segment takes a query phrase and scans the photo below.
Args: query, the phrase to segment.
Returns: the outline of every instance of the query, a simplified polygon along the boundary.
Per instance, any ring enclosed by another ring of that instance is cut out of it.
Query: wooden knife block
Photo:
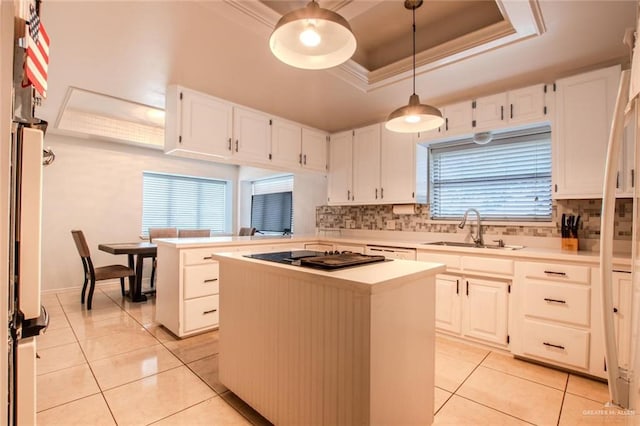
[[[571,251],[577,252],[579,247],[578,238],[562,238],[561,241],[561,246],[562,250]]]

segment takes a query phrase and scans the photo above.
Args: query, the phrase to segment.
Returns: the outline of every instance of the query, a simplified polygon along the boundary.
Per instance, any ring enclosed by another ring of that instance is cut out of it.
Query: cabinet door
[[[620,157],[618,168],[616,197],[621,198],[629,198],[633,197],[633,193],[635,182],[635,167],[634,163],[635,155],[635,141],[636,119],[636,114],[632,114],[632,117],[626,127],[623,136],[623,143],[621,148]]]
[[[466,336],[505,346],[507,345],[508,288],[508,284],[504,282],[466,278],[463,300],[463,334]]]
[[[473,118],[472,101],[466,101],[460,103],[447,106],[443,108],[443,115],[445,118],[445,134],[450,136],[455,135],[469,134],[473,132],[472,122]]]
[[[386,203],[411,203],[415,202],[416,179],[416,144],[414,136],[411,134],[392,132],[382,127],[380,155],[380,188],[379,201]]]
[[[507,100],[506,93],[500,93],[498,94],[479,98],[475,101],[474,116],[474,131],[488,131],[497,129],[505,126],[506,122],[506,116],[505,111]]]
[[[380,123],[355,130],[353,140],[353,202],[361,204],[366,203],[379,202],[380,196]]]
[[[559,199],[564,198],[601,198],[608,139],[620,74],[620,66],[612,67],[558,80],[556,86],[556,114],[555,129],[553,133],[554,183],[554,197]]]
[[[438,329],[451,332],[458,334],[461,332],[461,301],[460,297],[461,283],[461,278],[442,274],[438,274],[435,281],[436,289],[436,293],[435,324]]]
[[[302,131],[302,164],[304,168],[317,171],[326,172],[327,168],[327,136],[325,133],[311,129],[303,128]]]
[[[177,148],[193,152],[212,155],[231,156],[230,144],[231,146],[232,114],[233,109],[230,104],[212,97],[185,90],[181,94],[181,110],[179,127],[180,141]]]
[[[329,173],[328,188],[328,203],[334,205],[351,203],[352,197],[352,142],[353,136],[352,131],[348,131],[332,135],[329,143],[330,151]]]
[[[301,155],[301,127],[293,123],[281,120],[274,119],[271,128],[271,158],[272,164],[289,168],[295,168],[300,167]]]
[[[269,161],[269,156],[271,149],[271,131],[270,118],[263,114],[251,110],[235,107],[233,112],[234,128],[234,155],[239,159],[264,163]]]
[[[511,91],[508,92],[508,117],[510,125],[514,125],[527,123],[532,123],[538,121],[545,121],[547,112],[545,101],[545,94],[546,92],[544,83]]]
[[[614,321],[618,353],[618,362],[620,367],[629,368],[631,333],[631,319],[632,314],[631,309],[632,285],[631,274],[622,272],[613,272],[613,291]]]

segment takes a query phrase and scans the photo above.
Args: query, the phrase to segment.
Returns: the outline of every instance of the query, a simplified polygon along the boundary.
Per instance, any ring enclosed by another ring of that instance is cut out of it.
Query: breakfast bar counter
[[[333,271],[326,271],[247,258],[241,253],[215,253],[211,256],[219,262],[220,332],[219,374],[221,382],[274,424],[431,424],[433,419],[435,275],[446,270],[442,264],[397,260],[375,263]]]

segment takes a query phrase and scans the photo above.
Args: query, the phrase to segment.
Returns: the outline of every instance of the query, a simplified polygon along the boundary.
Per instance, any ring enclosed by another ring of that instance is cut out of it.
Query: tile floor
[[[155,307],[152,297],[149,302],[133,304],[121,299],[119,285],[96,288],[92,311],[87,311],[79,304],[79,291],[43,295],[43,301],[51,316],[49,331],[38,338],[37,383],[37,425],[239,425],[270,424],[219,382],[217,371],[218,336],[216,331],[180,340],[154,322]],[[439,337],[436,344],[435,424],[464,425],[509,425],[513,424],[564,425],[632,424],[640,418],[616,413],[606,415],[602,403],[608,396],[606,385],[599,382],[514,359],[509,355]]]

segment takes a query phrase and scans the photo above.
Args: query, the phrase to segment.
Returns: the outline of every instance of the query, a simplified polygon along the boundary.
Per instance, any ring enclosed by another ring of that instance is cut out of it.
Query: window
[[[143,204],[142,235],[147,236],[149,227],[165,227],[210,229],[214,233],[229,232],[228,221],[228,205],[227,182],[213,179],[178,175],[143,172]]]
[[[251,222],[251,226],[256,228],[259,232],[272,232],[283,233],[292,231],[293,205],[292,195],[293,189],[293,176],[285,176],[281,177],[260,180],[252,182]]]
[[[431,217],[437,219],[460,218],[468,208],[476,208],[485,219],[530,221],[551,219],[551,142],[550,129],[545,127],[524,132],[514,132],[497,136],[487,145],[478,145],[468,140],[432,146],[430,150]]]

